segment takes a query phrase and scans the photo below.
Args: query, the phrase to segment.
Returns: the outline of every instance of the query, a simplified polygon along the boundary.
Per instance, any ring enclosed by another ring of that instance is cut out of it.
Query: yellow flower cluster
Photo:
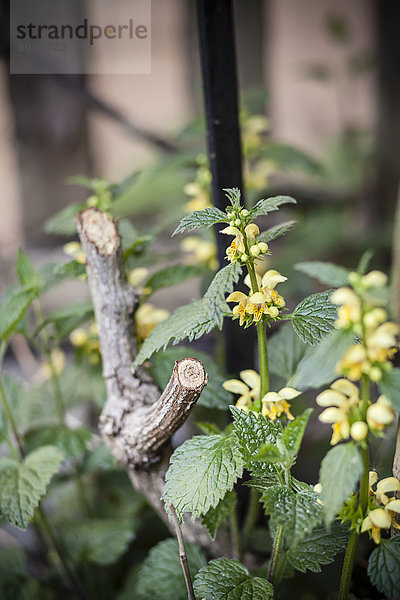
[[[226,251],[227,259],[231,262],[238,260],[244,263],[248,261],[249,257],[246,253],[246,243],[247,243],[252,260],[260,258],[263,254],[269,254],[269,246],[264,242],[257,242],[256,239],[260,232],[258,226],[253,223],[251,223],[244,227],[244,235],[239,228],[242,224],[242,220],[246,218],[250,213],[245,209],[241,209],[238,218],[232,220],[229,226],[219,232],[228,235],[235,236],[233,241]]]
[[[146,339],[157,325],[167,319],[170,313],[166,310],[157,308],[149,303],[143,303],[137,310],[135,314],[135,319],[136,333],[139,341],[141,342]]]
[[[384,372],[391,368],[391,360],[397,350],[396,338],[400,330],[396,324],[387,320],[387,312],[379,305],[379,301],[370,292],[385,286],[387,279],[385,274],[379,271],[373,271],[362,277],[356,273],[352,273],[349,278],[353,288],[345,287],[337,289],[331,296],[331,302],[339,306],[336,327],[352,330],[360,339],[360,343],[351,346],[337,366],[337,371],[355,382],[364,374],[374,381],[379,381],[382,377]]]
[[[226,380],[223,384],[223,388],[235,394],[241,394],[235,406],[247,412],[250,410],[256,411],[255,404],[259,399],[260,393],[260,375],[254,370],[248,369],[240,372],[240,376],[242,381],[234,379]],[[273,420],[285,413],[288,419],[293,420],[293,416],[290,412],[290,405],[288,401],[293,399],[302,393],[292,388],[286,387],[277,392],[269,392],[263,396],[261,400],[262,410],[262,415]]]
[[[49,360],[41,364],[39,368],[38,375],[38,380],[45,380],[49,379],[54,375],[60,375],[64,371],[66,364],[66,355],[60,348],[56,348],[51,351],[50,355]]]
[[[180,244],[181,249],[187,254],[186,263],[192,265],[199,264],[203,264],[213,271],[218,269],[217,248],[215,242],[210,240],[205,240],[197,236],[187,236]]]
[[[395,498],[395,496],[388,496],[387,494],[394,494],[400,491],[400,482],[394,477],[388,477],[378,482],[378,476],[376,472],[372,471],[369,478],[370,486],[370,494],[375,495],[375,499],[377,507],[371,508],[361,524],[361,532],[369,531],[376,544],[380,543],[382,529],[388,529],[392,526],[396,529],[400,529],[400,526],[396,519],[400,513],[400,499]],[[374,491],[373,487],[376,483],[376,490]]]
[[[282,296],[274,289],[277,284],[285,281],[288,279],[275,270],[268,270],[262,278],[257,274],[256,275],[259,291],[248,295],[241,292],[236,291],[230,294],[227,298],[227,302],[233,302],[238,303],[233,309],[234,318],[239,318],[239,325],[257,323],[265,315],[270,318],[275,319],[279,314],[279,310],[285,307],[285,302]],[[244,281],[251,291],[251,284],[249,275],[247,275]]]
[[[92,365],[96,365],[100,363],[100,347],[98,335],[98,329],[97,324],[94,322],[86,328],[82,327],[78,328],[72,331],[69,337],[71,344],[77,348],[80,354],[86,355],[89,361]]]
[[[82,250],[81,244],[78,242],[69,242],[63,246],[63,252],[77,262],[81,264],[85,264],[85,256]]]

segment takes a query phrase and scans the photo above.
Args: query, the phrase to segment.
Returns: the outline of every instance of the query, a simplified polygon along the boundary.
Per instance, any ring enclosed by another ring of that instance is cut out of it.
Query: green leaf
[[[27,255],[19,248],[16,261],[16,271],[19,283],[23,286],[28,286],[40,288],[40,284],[38,275],[31,261]]]
[[[261,156],[262,156],[274,162],[279,170],[291,171],[296,170],[312,175],[317,175],[321,173],[321,164],[306,153],[297,149],[290,145],[269,141],[268,142],[261,151]]]
[[[74,260],[63,264],[56,264],[52,263],[42,266],[39,270],[39,276],[42,282],[42,293],[47,291],[60,284],[68,279],[82,278],[82,276],[86,276],[86,269],[85,265]]]
[[[44,320],[44,325],[52,324],[55,330],[57,339],[62,339],[66,337],[75,329],[93,317],[93,307],[91,301],[81,301],[72,304],[65,308],[54,311]]]
[[[217,208],[213,207],[214,208],[209,208],[199,211],[195,211],[191,214],[186,216],[182,219],[172,235],[174,236],[185,231],[190,231],[197,228],[204,227],[209,228],[218,223],[229,223],[230,219],[226,214]]]
[[[268,340],[268,352],[269,368],[271,372],[282,377],[286,382],[294,375],[299,364],[309,349],[309,345],[302,341],[295,332],[290,324],[286,324],[280,328],[281,329]]]
[[[354,443],[351,442],[332,447],[322,461],[320,472],[320,480],[322,487],[321,499],[324,505],[325,519],[326,526],[328,526],[353,491],[356,484],[359,479],[362,472],[362,462],[360,454],[357,447]]]
[[[330,383],[339,376],[336,371],[336,365],[354,341],[354,336],[352,332],[347,330],[336,330],[336,329],[326,335],[318,345],[313,347],[308,346],[307,350],[298,364],[293,376],[288,380],[288,385],[299,390],[305,390],[309,388],[313,388],[318,389]]]
[[[389,371],[384,373],[382,378],[378,385],[379,385],[380,390],[389,400],[396,411],[400,412],[400,368],[394,368]]]
[[[242,271],[242,268],[239,263],[235,262],[226,266],[217,272],[206,293],[203,299],[203,307],[209,318],[214,320],[218,327],[221,329],[223,322],[223,318],[230,310],[225,300],[225,294],[230,293],[233,289],[234,285],[238,280]]]
[[[339,287],[348,285],[348,278],[350,271],[342,267],[329,262],[314,261],[310,262],[300,262],[295,265],[295,269],[311,277],[316,279],[322,283],[334,287]]]
[[[400,534],[388,539],[382,539],[381,542],[375,549],[370,556],[368,564],[368,575],[373,585],[390,600],[397,600],[400,596]]]
[[[87,208],[86,204],[73,203],[67,206],[59,212],[47,220],[44,227],[44,231],[47,233],[63,236],[72,236],[76,234],[76,223],[75,218],[77,213],[83,209]]]
[[[203,422],[196,422],[195,424],[201,431],[203,433],[206,435],[221,434],[221,430],[218,427],[218,426],[213,423],[205,422],[201,421]]]
[[[92,449],[84,458],[81,469],[83,473],[94,473],[102,471],[110,471],[115,469],[117,464],[114,456],[109,449],[104,443],[100,443]]]
[[[215,408],[221,410],[226,410],[228,406],[232,401],[232,394],[223,388],[222,385],[226,378],[219,372],[215,360],[207,354],[194,348],[183,346],[178,347],[165,350],[154,355],[152,359],[152,366],[150,370],[152,376],[161,389],[165,389],[171,376],[175,361],[190,357],[198,358],[202,363],[209,377],[207,385],[203,390],[201,395],[197,403],[198,406],[204,406],[208,408]]]
[[[281,205],[290,203],[292,204],[296,204],[296,200],[289,196],[277,196],[258,201],[255,206],[251,209],[250,214],[251,219],[255,219],[257,217],[262,215],[266,215],[270,212],[278,210]]]
[[[286,459],[286,453],[282,454],[280,450],[276,444],[269,443],[261,446],[260,450],[252,457],[252,461],[260,462],[264,462],[268,464],[272,464],[281,463]]]
[[[364,275],[374,254],[373,250],[369,249],[363,253],[363,254],[360,259],[357,269],[357,271],[360,275]]]
[[[91,432],[85,428],[70,429],[66,425],[61,424],[57,425],[52,425],[31,429],[24,437],[26,447],[28,451],[32,451],[45,445],[52,445],[57,447],[68,457],[77,458],[84,453],[92,436]]]
[[[220,558],[209,562],[207,566],[203,567],[197,574],[194,581],[194,590],[198,600],[269,600],[273,595],[273,588],[271,584],[264,579],[256,577],[253,578],[245,567],[235,560]]]
[[[282,438],[292,455],[296,455],[299,450],[302,439],[310,416],[313,410],[312,408],[308,408],[299,416],[294,420],[289,422],[283,431]]]
[[[334,559],[337,553],[346,546],[348,538],[348,531],[336,522],[334,522],[329,533],[323,525],[319,525],[312,530],[313,531],[295,545],[290,547],[287,553],[287,558],[294,568],[304,573],[308,570],[316,573],[321,571],[321,565],[325,565],[331,563]]]
[[[37,297],[38,293],[37,287],[16,285],[8,289],[0,300],[0,339],[6,341],[13,332],[21,319],[22,319],[27,309],[33,300]]]
[[[236,504],[236,493],[232,490],[227,493],[219,502],[216,507],[209,509],[202,519],[202,524],[206,526],[211,537],[214,541],[217,531],[223,522],[231,513],[234,509]]]
[[[196,277],[204,273],[204,268],[197,265],[179,265],[169,266],[156,271],[153,275],[152,274],[146,282],[143,287],[151,289],[151,294],[160,289],[177,285],[191,278]]]
[[[224,496],[226,492],[232,489],[236,481],[242,474],[244,463],[236,438],[231,436],[212,435],[208,436],[200,435],[189,439],[176,449],[171,458],[170,466],[166,475],[164,498],[167,503],[172,502],[179,518],[186,512],[191,512],[193,518],[207,513],[210,508],[215,507]]]
[[[240,446],[248,467],[252,474],[257,477],[261,477],[269,475],[271,471],[271,467],[267,463],[257,462],[252,460],[258,453],[262,447],[268,444],[275,444],[277,439],[282,438],[282,427],[279,421],[275,422],[266,418],[262,415],[257,415],[251,411],[247,413],[231,405],[230,409],[234,419],[233,428],[235,434],[239,441]]]
[[[135,537],[135,530],[138,526],[138,522],[130,518],[111,518],[109,519],[97,519],[87,520],[83,522],[75,522],[63,523],[57,526],[57,535],[67,555],[73,564],[84,564],[88,562],[106,566],[115,563],[127,550],[130,544]]]
[[[318,496],[311,488],[295,492],[287,486],[275,485],[266,490],[262,496],[261,500],[263,503],[266,515],[270,515],[273,527],[282,526],[286,540],[290,541],[291,545],[295,544],[311,533],[313,529],[322,519],[323,514],[321,505],[317,502]]]
[[[20,546],[10,546],[2,550],[0,554],[0,596],[2,600],[49,600],[49,596],[44,594],[44,589],[40,587],[39,582],[33,579],[28,575],[27,570],[26,559],[24,551]]]
[[[154,546],[140,567],[136,585],[130,598],[137,600],[187,600],[187,592],[181,565],[179,558],[179,550],[177,541],[173,539],[166,539]],[[192,577],[205,565],[206,561],[202,552],[197,546],[191,543],[185,542],[185,547],[188,560],[189,569]]]
[[[0,515],[10,523],[22,529],[26,528],[52,477],[57,471],[63,459],[62,453],[55,446],[44,446],[28,455],[22,462],[6,457],[0,459]]]
[[[200,337],[204,334],[210,332],[215,326],[215,321],[209,317],[205,311],[201,300],[193,301],[188,305],[178,308],[170,317],[158,324],[144,342],[133,364],[133,368],[139,365],[152,356],[155,351],[166,348],[169,343],[176,344],[187,337],[191,341]]]
[[[315,345],[328,333],[334,328],[334,323],[337,317],[336,307],[328,301],[332,291],[331,289],[324,292],[315,294],[304,299],[296,308],[293,313],[284,318],[291,318],[294,329],[300,338],[305,342],[311,345]]]
[[[268,243],[273,240],[283,235],[284,235],[296,225],[296,220],[289,220],[278,225],[274,226],[263,232],[257,237],[257,242],[263,242]]]
[[[28,409],[27,396],[26,398],[27,393],[22,382],[10,374],[3,374],[0,377],[4,390],[8,405],[18,430],[19,431],[30,423],[30,417]],[[4,411],[3,405],[0,403],[0,431],[4,431],[7,438],[10,432],[8,419]]]

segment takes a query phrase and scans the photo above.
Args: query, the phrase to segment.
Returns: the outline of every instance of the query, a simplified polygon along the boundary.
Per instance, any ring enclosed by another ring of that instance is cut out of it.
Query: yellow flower
[[[328,407],[318,416],[321,422],[332,424],[332,428],[333,432],[330,444],[335,446],[340,440],[349,438],[350,432],[349,411],[359,403],[359,390],[353,383],[345,379],[338,379],[331,385],[330,389],[324,391],[317,396],[316,401],[319,406]]]
[[[184,193],[192,198],[186,203],[185,208],[187,212],[192,212],[198,210],[203,210],[210,206],[209,194],[207,190],[202,187],[200,183],[195,181],[189,183],[184,186]]]
[[[256,371],[249,369],[240,372],[241,381],[236,379],[226,380],[223,384],[223,388],[235,394],[241,394],[236,404],[236,407],[246,411],[247,412],[253,401],[258,400],[260,393],[260,376]]]
[[[362,313],[361,306],[361,302],[359,296],[351,289],[347,287],[342,287],[334,291],[330,297],[331,304],[339,305],[338,311],[338,318],[335,323],[338,328],[345,328],[352,324],[358,324],[361,320]]]
[[[258,227],[255,223],[251,223],[245,227],[245,232],[247,239],[251,242],[253,242],[260,232]]]
[[[205,264],[212,270],[216,270],[218,267],[217,254],[217,250],[215,242],[201,239],[200,237],[194,236],[187,236],[181,243],[181,249],[185,252],[190,253],[185,262],[188,264]]]
[[[362,285],[366,288],[370,288],[383,287],[387,284],[387,275],[382,272],[377,270],[373,270],[367,274],[362,277],[361,280]]]
[[[293,399],[300,395],[301,392],[289,387],[284,387],[278,392],[268,392],[262,399],[262,412],[263,416],[268,417],[272,420],[274,420],[284,412],[289,420],[293,420],[294,418],[290,411],[290,405],[287,401]]]
[[[397,350],[396,345],[397,345],[396,338],[400,329],[398,325],[392,322],[386,322],[381,325],[373,332],[366,336],[366,343],[368,354],[368,356],[372,362],[384,362],[392,358],[394,354]]]
[[[239,302],[233,309],[233,313],[235,317],[239,317],[239,325],[242,326],[247,316],[252,314],[253,308],[249,301],[249,297],[243,293],[238,291],[235,291],[228,296],[226,300],[228,302]]]
[[[373,429],[377,431],[382,431],[386,427],[391,424],[394,418],[395,414],[390,402],[385,395],[380,395],[376,402],[368,407],[366,416],[368,425]]]
[[[337,372],[345,374],[350,379],[354,381],[360,379],[362,374],[366,374],[370,372],[371,368],[370,362],[368,360],[367,352],[363,345],[359,344],[354,344],[347,350],[342,359],[336,366]]]
[[[230,246],[226,251],[227,257],[230,262],[233,262],[241,254],[245,253],[244,236],[238,228],[234,226],[228,226],[219,232],[228,235],[232,235],[236,237],[232,242]]]
[[[285,302],[282,296],[274,289],[277,284],[285,281],[288,279],[277,271],[272,269],[266,272],[261,278],[256,272],[257,283],[261,290],[249,296],[249,301],[255,305],[254,309],[255,321],[259,320],[263,314],[267,314],[273,318],[277,317],[279,313],[279,309],[285,307]],[[251,290],[252,288],[251,281],[249,275],[246,275],[244,282]]]
[[[363,421],[356,421],[351,425],[350,430],[350,436],[356,441],[361,441],[365,439],[367,437],[368,433],[368,425]]]
[[[390,513],[384,508],[376,508],[369,512],[369,514],[363,520],[361,528],[361,532],[363,532],[371,530],[372,533],[372,537],[376,544],[379,544],[381,539],[381,529],[389,529],[392,523],[392,519]]]
[[[73,345],[77,347],[81,347],[82,346],[87,342],[88,338],[88,333],[85,329],[81,328],[79,328],[72,331],[69,337],[72,344]]]
[[[158,309],[149,303],[143,303],[137,310],[135,314],[135,319],[136,331],[138,338],[142,341],[148,337],[151,332],[156,326],[158,324],[165,320],[169,316],[169,312],[163,309]]]
[[[376,500],[378,504],[388,505],[389,502],[393,500],[393,498],[387,496],[387,493],[390,492],[395,493],[400,491],[400,482],[397,478],[393,477],[388,477],[381,480],[377,483],[376,492]]]
[[[146,278],[147,278],[148,274],[148,269],[142,267],[140,268],[136,268],[131,271],[128,276],[128,283],[134,287],[139,287],[141,283],[143,283]]]
[[[82,250],[81,244],[77,242],[69,242],[63,246],[63,250],[66,255],[70,256],[77,262],[83,264],[85,264],[86,260],[85,261],[85,256]]]
[[[43,379],[48,379],[52,376],[53,372],[58,375],[61,374],[65,367],[66,363],[66,356],[64,352],[57,348],[52,350],[50,356],[50,360],[42,364],[39,369],[39,373]]]

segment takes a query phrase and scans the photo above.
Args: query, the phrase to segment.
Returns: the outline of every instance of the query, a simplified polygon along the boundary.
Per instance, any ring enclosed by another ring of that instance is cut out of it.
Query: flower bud
[[[241,221],[238,217],[238,219],[236,219],[234,224],[237,226],[240,226],[241,225]]]
[[[249,211],[246,209],[242,209],[241,213],[243,217],[247,217],[249,215]]]
[[[375,382],[379,382],[382,378],[383,374],[381,369],[379,367],[375,366],[370,369],[369,374],[370,379]]]
[[[251,255],[255,257],[259,255],[260,254],[260,250],[258,246],[257,245],[253,245],[250,249],[250,251]]]
[[[241,261],[246,262],[248,259],[248,255],[244,253],[243,252],[240,256]]]
[[[258,244],[258,248],[259,248],[261,253],[267,253],[269,249],[268,244],[264,242],[259,242]]]
[[[348,279],[349,283],[353,286],[357,284],[360,281],[361,277],[357,272],[351,272],[348,277]]]
[[[97,206],[98,204],[98,197],[94,195],[92,195],[88,197],[86,202],[87,206]]]
[[[368,427],[366,423],[362,421],[357,421],[351,425],[350,432],[351,437],[356,441],[360,441],[364,440],[367,436],[368,432]]]
[[[362,283],[366,288],[383,287],[386,285],[387,279],[387,275],[381,271],[373,270],[366,275],[361,278]]]
[[[276,318],[279,314],[279,309],[277,307],[273,306],[269,308],[269,314],[272,316],[270,317]]]

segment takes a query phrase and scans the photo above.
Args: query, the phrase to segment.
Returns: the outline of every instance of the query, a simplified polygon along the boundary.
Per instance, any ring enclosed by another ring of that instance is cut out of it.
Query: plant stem
[[[242,534],[242,550],[240,558],[242,560],[244,552],[246,551],[252,532],[257,521],[259,510],[259,502],[260,494],[257,489],[252,488],[251,491],[248,509],[243,527]]]
[[[268,573],[267,578],[274,586],[277,580],[277,564],[280,551],[283,539],[283,526],[278,526],[273,544]]]
[[[196,600],[193,587],[186,553],[182,531],[177,517],[175,509],[172,503],[169,503],[169,507],[171,512],[172,519],[174,526],[179,548],[179,553],[181,565],[186,585],[188,597],[188,600]]]
[[[238,522],[236,511],[237,510],[233,509],[230,514],[229,518],[230,522],[230,528],[231,534],[232,544],[234,551],[234,558],[239,558],[239,560],[242,560],[243,551],[241,542],[240,537]]]
[[[339,590],[338,600],[347,600],[350,588],[356,548],[359,537],[358,531],[353,531],[350,536],[347,546],[343,564]],[[361,455],[363,466],[362,474],[360,479],[359,494],[359,503],[364,517],[368,506],[369,484],[369,474],[370,460],[368,438],[365,441],[365,446],[361,446]],[[367,376],[363,375],[361,381],[362,415],[364,419],[369,403],[369,381]]]

